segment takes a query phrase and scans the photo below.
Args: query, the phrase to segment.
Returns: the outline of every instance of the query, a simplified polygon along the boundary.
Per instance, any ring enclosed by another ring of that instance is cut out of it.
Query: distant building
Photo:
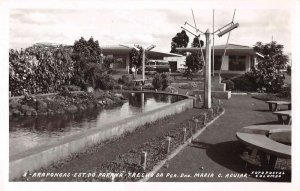
[[[108,46],[101,46],[101,49],[104,56],[112,56],[115,58],[119,58],[117,59],[122,60],[117,63],[114,63],[112,68],[116,69],[116,70],[129,72],[130,56],[130,52],[132,49],[131,47],[120,45],[110,45]],[[151,59],[159,60],[163,60],[164,57],[182,57],[182,55],[157,51],[150,50],[147,54],[148,58]]]
[[[224,51],[225,49],[225,45],[215,45],[214,50],[214,72],[217,73],[221,70],[221,73],[236,74],[243,74],[248,71],[250,71],[251,67],[257,64],[257,56],[262,57],[264,56],[254,51],[252,47],[234,44],[227,44],[226,54],[223,58]],[[177,50],[183,50],[187,52],[196,52],[200,49],[194,48],[180,48]],[[205,56],[205,47],[203,47],[203,52]],[[223,65],[222,63],[221,65],[222,61],[223,59]]]
[[[214,48],[215,55],[214,58],[214,68],[215,72],[219,72],[221,66],[222,60],[223,59],[224,59],[221,70],[222,70],[221,73],[240,74],[242,74],[248,71],[250,71],[251,67],[257,64],[257,56],[263,57],[263,55],[256,53],[252,47],[240,45],[232,44],[227,44],[226,54],[223,58],[224,51],[225,49],[225,45],[216,45]]]
[[[186,63],[186,56],[182,56],[180,57],[164,57],[163,59],[168,61],[170,65],[171,71],[172,72],[183,71],[187,68]]]

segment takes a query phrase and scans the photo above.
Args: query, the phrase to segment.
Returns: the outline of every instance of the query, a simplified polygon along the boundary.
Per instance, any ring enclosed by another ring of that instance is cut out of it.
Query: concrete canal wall
[[[45,146],[40,146],[16,155],[10,156],[9,165],[9,179],[12,180],[20,177],[27,171],[31,172],[40,168],[45,167],[52,164],[52,163],[67,157],[72,153],[78,152],[86,147],[91,146],[95,144],[112,138],[121,136],[124,132],[130,132],[134,131],[137,127],[145,124],[150,123],[167,116],[175,114],[180,113],[188,109],[193,108],[193,104],[194,100],[186,96],[182,95],[187,98],[180,101],[145,113],[108,124],[105,128],[97,129],[92,129],[84,131],[72,136],[66,137],[54,144]],[[173,94],[177,96],[179,94]]]

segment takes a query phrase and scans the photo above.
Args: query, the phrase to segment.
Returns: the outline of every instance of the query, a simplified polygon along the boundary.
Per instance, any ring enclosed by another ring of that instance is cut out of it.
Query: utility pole
[[[205,31],[206,43],[206,47],[205,64],[205,94],[204,107],[209,109],[210,107],[211,109],[211,54],[210,37],[211,34],[208,28],[206,32]]]
[[[189,30],[183,27],[180,27],[183,29],[198,38],[201,34],[197,35],[197,33],[199,33],[204,34],[206,38],[206,44],[205,65],[205,74],[204,97],[205,95],[204,103],[204,107],[208,109],[211,108],[211,100],[212,102],[211,95],[211,69],[212,71],[211,64],[211,48],[210,43],[211,39],[211,35],[213,35],[213,45],[214,43],[214,36],[216,32],[218,32],[217,36],[221,37],[225,34],[229,33],[230,34],[229,32],[239,27],[239,24],[233,22],[235,14],[235,10],[234,12],[232,21],[219,29],[218,28],[215,32],[214,27],[214,9],[213,12],[213,33],[210,33],[209,29],[204,33],[197,28],[196,23],[194,17],[193,10],[192,12],[195,26],[189,24],[186,20],[185,24],[191,27],[196,30],[196,34],[195,34]],[[226,53],[226,50],[229,38],[229,34],[228,36],[226,46],[224,54]],[[213,73],[214,71],[214,51],[213,53]],[[180,48],[180,50],[184,50],[184,48]],[[200,49],[202,51],[201,46]],[[196,51],[198,51],[197,48]],[[221,67],[220,70],[221,72]]]
[[[142,80],[144,84],[145,82],[145,50],[143,47],[142,52]]]
[[[213,47],[212,54],[212,76],[214,76],[214,65],[215,67],[214,62],[214,31],[215,33],[214,28],[214,8],[213,10],[213,43],[212,47],[213,45],[212,49]]]

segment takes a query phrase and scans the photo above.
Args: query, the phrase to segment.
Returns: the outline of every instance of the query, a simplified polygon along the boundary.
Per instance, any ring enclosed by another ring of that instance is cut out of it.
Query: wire
[[[225,57],[228,44],[231,32],[231,30],[228,34],[227,41],[225,46],[224,53],[223,55],[221,64],[219,72],[219,76],[221,76],[221,73],[222,67]],[[232,24],[233,23],[235,15],[236,10],[235,8],[232,20]]]
[[[196,23],[193,11],[193,9],[191,9],[194,23],[196,29],[197,29]],[[196,31],[196,32],[197,32],[198,31]]]

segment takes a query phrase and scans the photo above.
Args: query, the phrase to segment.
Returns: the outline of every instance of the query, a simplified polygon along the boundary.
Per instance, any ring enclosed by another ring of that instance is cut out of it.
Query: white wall
[[[223,55],[222,58],[223,63],[221,69],[222,70],[229,70],[229,57],[227,56],[224,57]]]
[[[177,61],[177,69],[185,69],[186,67],[185,68],[186,60],[186,56],[181,56],[183,57],[164,57],[163,59],[167,61]]]

